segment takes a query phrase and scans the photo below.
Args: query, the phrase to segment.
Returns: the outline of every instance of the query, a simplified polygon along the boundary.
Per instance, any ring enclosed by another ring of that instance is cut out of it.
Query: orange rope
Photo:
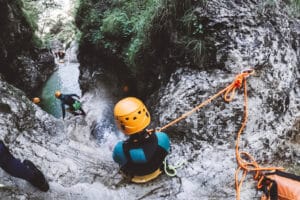
[[[224,100],[228,102],[232,100],[234,97],[236,88],[238,87],[239,89],[242,85],[243,79],[247,77],[253,73],[253,70],[249,71],[251,72],[242,72],[241,74],[237,75],[234,81],[229,85],[228,86],[217,93],[200,104],[191,110],[182,115],[178,118],[170,122],[164,126],[157,130],[160,131],[161,131],[173,125],[192,114],[197,111],[201,108],[210,103],[210,102],[224,93],[225,93],[224,98]]]
[[[240,198],[240,192],[242,184],[245,179],[248,172],[255,172],[254,179],[258,181],[257,187],[260,188],[263,175],[262,177],[261,171],[284,170],[280,167],[265,167],[267,168],[260,167],[253,157],[248,153],[243,151],[239,152],[239,143],[241,136],[246,124],[248,117],[248,100],[247,91],[246,78],[254,73],[254,70],[251,69],[243,72],[237,75],[232,83],[226,87],[194,108],[186,113],[182,115],[178,118],[170,122],[164,126],[157,130],[161,131],[175,124],[198,110],[209,103],[216,98],[224,93],[224,100],[228,102],[232,101],[235,95],[236,88],[241,88],[244,82],[244,115],[243,119],[242,124],[237,134],[236,144],[235,147],[235,151],[238,167],[235,173],[235,177],[236,199],[239,200]],[[239,181],[239,175],[242,170],[242,175]],[[246,158],[249,162],[242,158],[242,154]],[[148,132],[152,132],[154,130],[147,130]]]
[[[244,128],[245,128],[248,117],[248,103],[247,86],[245,78],[244,81],[244,118],[242,122],[242,124],[237,134],[236,144],[235,147],[235,151],[238,167],[235,173],[235,180],[236,194],[237,192],[236,199],[239,200],[240,198],[240,192],[242,185],[243,182],[248,172],[255,172],[254,179],[259,181],[257,185],[258,189],[261,188],[262,175],[260,171],[284,170],[283,169],[282,167],[268,167],[264,168],[259,166],[258,164],[252,156],[246,152],[243,151],[239,152],[239,142]],[[240,156],[242,156],[242,155],[247,158],[250,161],[248,162]],[[240,180],[239,179],[239,174],[242,169],[242,176]]]

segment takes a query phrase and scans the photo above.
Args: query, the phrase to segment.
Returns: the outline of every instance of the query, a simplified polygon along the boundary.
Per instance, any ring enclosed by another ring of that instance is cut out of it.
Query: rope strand
[[[235,95],[235,91],[236,87],[241,87],[242,81],[244,78],[249,76],[250,74],[250,72],[244,72],[236,76],[235,80],[229,85],[228,86],[217,93],[200,104],[191,110],[185,113],[179,117],[172,121],[167,124],[159,129],[158,130],[158,131],[162,131],[175,124],[192,114],[197,111],[201,108],[210,103],[211,101],[225,93],[224,98],[225,101],[229,102],[233,99]],[[228,96],[229,94],[229,98]]]
[[[252,156],[246,152],[242,151],[240,153],[239,148],[239,143],[241,136],[242,133],[246,125],[246,124],[248,117],[248,104],[247,85],[245,79],[244,82],[244,116],[241,127],[240,128],[237,134],[236,144],[235,149],[236,158],[238,166],[235,173],[236,198],[238,200],[240,199],[240,192],[242,185],[243,182],[248,172],[255,172],[254,179],[258,181],[257,188],[260,188],[261,182],[261,176],[262,176],[261,172],[263,171],[284,170],[284,168],[280,167],[266,167],[264,168],[259,166],[258,164]],[[243,171],[241,179],[239,181],[239,174],[241,170]],[[249,160],[251,161],[248,162],[240,156],[243,155]]]

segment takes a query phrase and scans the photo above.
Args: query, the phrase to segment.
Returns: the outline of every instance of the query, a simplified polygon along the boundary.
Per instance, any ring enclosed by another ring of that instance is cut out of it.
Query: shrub
[[[103,33],[103,35],[109,37],[109,38],[113,38],[118,40],[119,38],[123,39],[128,38],[131,34],[133,30],[132,22],[129,19],[126,13],[118,9],[116,9],[111,13],[110,13],[103,19],[102,23],[101,30]]]

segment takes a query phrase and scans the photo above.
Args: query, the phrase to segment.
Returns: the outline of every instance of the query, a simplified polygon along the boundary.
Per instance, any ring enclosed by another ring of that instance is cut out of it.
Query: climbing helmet
[[[31,100],[36,104],[40,103],[40,98],[39,97],[35,97]]]
[[[55,97],[58,98],[61,96],[61,92],[60,91],[56,91],[55,93]]]
[[[115,105],[114,109],[114,113],[115,121],[118,127],[121,131],[127,135],[131,135],[139,132],[146,128],[149,125],[150,121],[150,115],[146,107],[141,100],[138,99],[134,97],[128,97],[121,100]]]

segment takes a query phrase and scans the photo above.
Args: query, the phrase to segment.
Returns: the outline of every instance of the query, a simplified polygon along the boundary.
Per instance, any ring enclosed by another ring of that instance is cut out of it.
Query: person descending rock
[[[27,181],[39,189],[44,192],[47,192],[49,189],[49,185],[45,178],[43,174],[30,160],[26,160],[26,159],[22,162],[18,159],[17,159],[10,153],[8,148],[5,145],[1,139],[0,142],[0,167],[5,171],[12,176],[23,179]]]
[[[161,173],[164,159],[170,151],[170,143],[168,135],[166,133],[160,132],[148,133],[145,129],[150,123],[150,115],[146,107],[141,100],[134,97],[128,97],[119,101],[114,108],[114,113],[115,121],[118,127],[123,133],[130,137],[125,141],[119,141],[114,148],[113,153],[113,160],[120,165],[121,170],[127,178],[128,176],[132,182],[139,183],[147,182],[158,177]]]
[[[60,59],[64,59],[65,55],[65,52],[61,49],[60,49],[57,54],[59,58]]]
[[[74,94],[63,94],[59,91],[56,91],[55,93],[55,97],[61,100],[61,105],[63,118],[64,120],[65,114],[65,106],[67,105],[70,112],[75,115],[83,115],[85,116],[86,114],[82,108],[81,106],[81,102],[73,97],[77,97],[79,99],[80,97],[78,95]],[[80,113],[77,112],[79,109]]]

